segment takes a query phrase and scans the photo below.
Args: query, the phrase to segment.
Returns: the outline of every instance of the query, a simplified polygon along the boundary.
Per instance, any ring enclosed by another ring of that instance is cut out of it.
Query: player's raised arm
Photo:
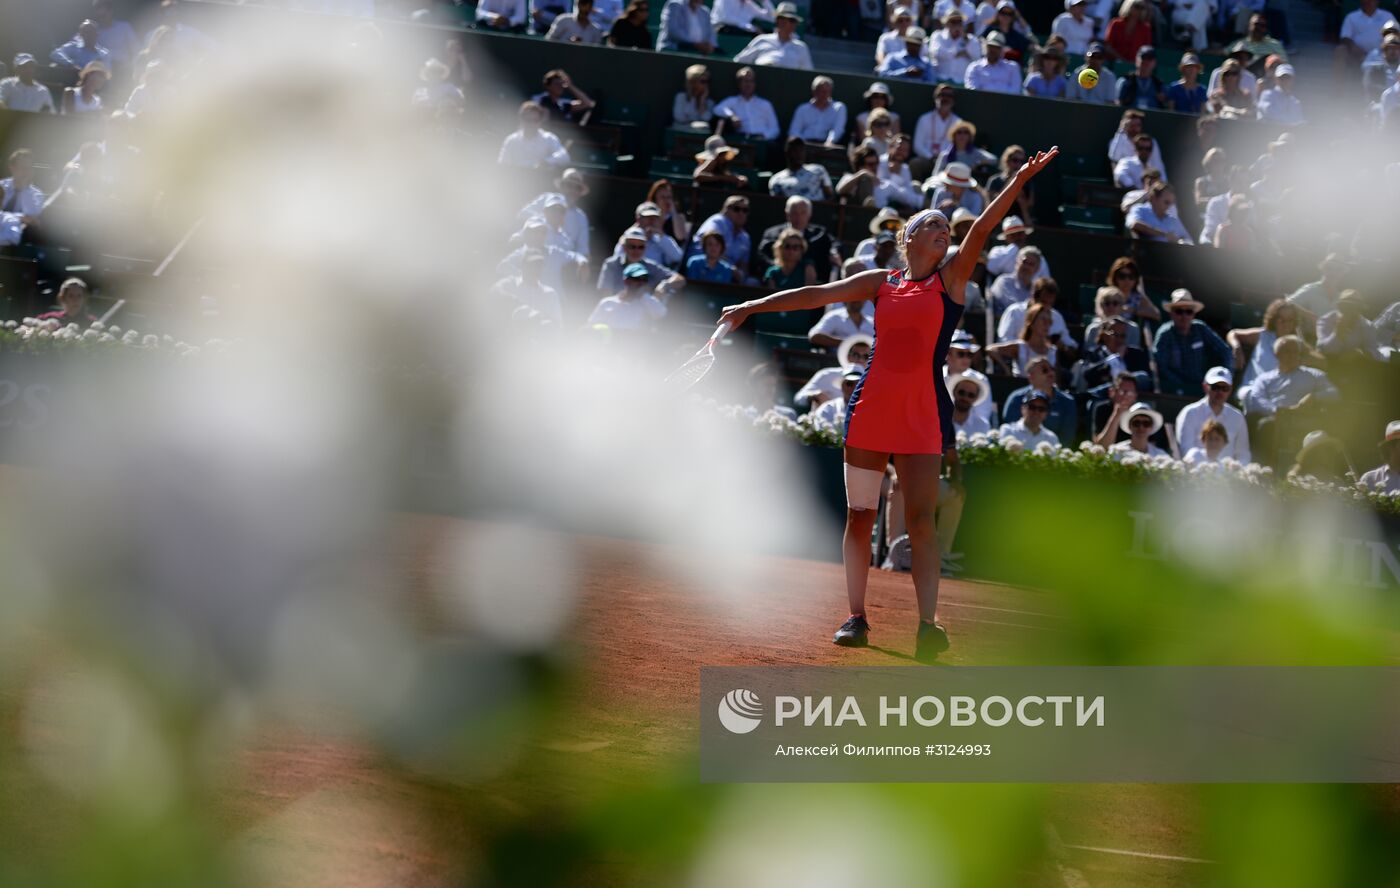
[[[957,254],[943,270],[944,281],[950,293],[961,294],[979,259],[986,241],[1014,205],[1025,184],[1049,164],[1059,152],[1057,146],[1045,151],[1039,152],[1020,167],[1012,179],[978,217],[960,246]]]
[[[801,287],[777,292],[760,298],[724,307],[719,322],[728,323],[731,330],[738,328],[748,316],[759,313],[804,310],[836,303],[874,299],[881,283],[889,272],[883,269],[873,269],[830,283]]]

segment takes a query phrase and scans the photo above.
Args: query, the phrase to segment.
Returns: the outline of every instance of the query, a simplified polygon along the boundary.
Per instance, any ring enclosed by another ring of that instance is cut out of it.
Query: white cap
[[[1274,73],[1275,77],[1290,76],[1295,76],[1295,69],[1289,64],[1280,64],[1275,69]]]
[[[647,233],[641,228],[637,226],[632,226],[625,230],[622,237],[623,240],[636,239],[644,242],[648,240]]]
[[[1204,379],[1207,384],[1212,385],[1219,383],[1227,383],[1233,385],[1233,376],[1230,370],[1222,366],[1217,366],[1209,369],[1206,373]]]
[[[652,202],[648,201],[640,204],[636,207],[635,215],[639,217],[652,216],[660,216],[661,212],[658,205]]]

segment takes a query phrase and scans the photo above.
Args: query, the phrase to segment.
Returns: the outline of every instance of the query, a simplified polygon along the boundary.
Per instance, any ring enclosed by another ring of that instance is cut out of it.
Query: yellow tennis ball
[[[1092,69],[1086,67],[1078,74],[1078,83],[1085,89],[1093,89],[1097,84],[1099,80],[1098,74]]]

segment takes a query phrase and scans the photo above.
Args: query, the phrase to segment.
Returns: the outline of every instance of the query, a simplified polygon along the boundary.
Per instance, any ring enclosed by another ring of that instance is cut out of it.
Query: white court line
[[[988,606],[964,603],[948,600],[940,599],[940,605],[945,604],[949,606],[995,611],[1006,613],[1039,617],[1060,620],[1064,619],[1062,616],[1038,612]]]
[[[1107,848],[1076,845],[1064,845],[1065,848],[1076,850],[1132,857],[1199,864],[1214,864],[1216,861],[1191,857]]]
[[[1041,631],[1053,632],[1058,630],[1052,627],[1013,623],[990,620],[981,620],[973,618],[962,617],[952,624],[954,626],[965,623],[994,625],[1022,629]],[[940,602],[940,606],[944,603]]]

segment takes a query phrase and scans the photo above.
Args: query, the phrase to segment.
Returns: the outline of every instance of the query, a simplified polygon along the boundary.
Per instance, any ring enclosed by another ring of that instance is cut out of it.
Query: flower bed
[[[1103,447],[1085,441],[1078,450],[1042,443],[1028,452],[1019,440],[1003,437],[995,430],[970,436],[958,434],[958,451],[961,464],[971,467],[1024,469],[1103,481],[1137,483],[1153,482],[1171,485],[1242,484],[1267,489],[1284,498],[1327,496],[1372,509],[1382,514],[1400,516],[1400,495],[1321,481],[1311,476],[1297,479],[1276,476],[1273,470],[1253,463],[1243,464],[1231,459],[1191,466],[1169,457],[1152,457],[1138,453],[1110,456]],[[816,424],[808,414],[794,420],[772,409],[763,412],[751,407],[712,405],[729,420],[750,423],[756,430],[791,439],[808,446],[836,448],[842,447],[842,429]]]
[[[22,322],[6,321],[0,328],[0,352],[34,354],[64,352],[89,352],[118,351],[126,353],[157,353],[188,357],[198,356],[204,349],[220,350],[229,344],[219,340],[211,340],[202,347],[178,340],[169,335],[142,334],[135,330],[125,330],[115,325],[108,327],[98,320],[85,331],[76,323],[63,324],[56,319],[25,318]]]

